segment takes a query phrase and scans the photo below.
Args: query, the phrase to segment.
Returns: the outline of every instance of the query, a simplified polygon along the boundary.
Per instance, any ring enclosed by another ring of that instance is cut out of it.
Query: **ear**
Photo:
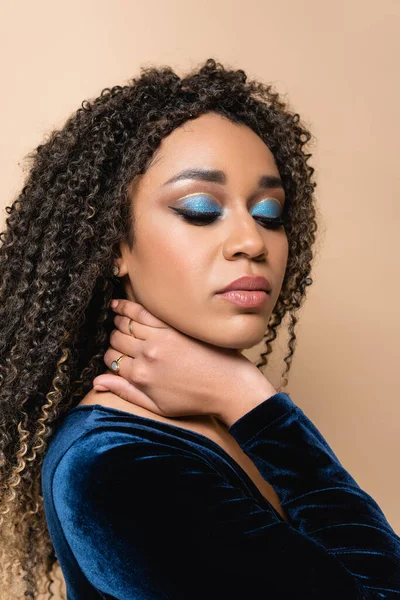
[[[127,241],[121,241],[115,249],[114,254],[113,266],[118,267],[119,272],[116,276],[120,278],[124,277],[129,274],[129,269],[128,265],[132,264],[132,255]]]
[[[118,267],[119,272],[115,275],[120,281],[123,287],[127,299],[133,302],[140,303],[135,294],[133,287],[134,282],[131,281],[130,274],[133,270],[133,264],[134,258],[130,249],[128,241],[121,241],[118,246],[114,251],[113,267]]]

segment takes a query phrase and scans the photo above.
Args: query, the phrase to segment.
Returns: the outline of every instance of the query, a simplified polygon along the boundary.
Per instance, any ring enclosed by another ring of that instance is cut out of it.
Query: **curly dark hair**
[[[305,149],[312,136],[300,118],[271,86],[249,79],[244,71],[226,68],[214,59],[209,59],[181,79],[169,66],[141,68],[140,77],[129,80],[127,85],[103,89],[97,98],[84,101],[60,130],[53,130],[39,146],[25,157],[29,170],[21,192],[7,209],[6,229],[0,235],[0,549],[0,587],[7,598],[53,598],[57,574],[62,577],[46,525],[41,490],[41,467],[49,440],[66,413],[88,393],[96,376],[107,371],[103,358],[109,344],[109,336],[114,326],[109,304],[113,297],[127,298],[122,284],[112,273],[113,260],[119,256],[118,245],[124,238],[133,248],[135,222],[128,187],[136,177],[144,173],[162,139],[186,121],[212,111],[253,129],[272,151],[284,185],[286,201],[283,215],[289,248],[287,267],[281,291],[264,336],[265,348],[256,367],[265,367],[279,326],[287,312],[290,316],[288,349],[283,376],[289,371],[296,341],[295,328],[298,311],[313,280],[309,277],[317,226],[313,174]]]

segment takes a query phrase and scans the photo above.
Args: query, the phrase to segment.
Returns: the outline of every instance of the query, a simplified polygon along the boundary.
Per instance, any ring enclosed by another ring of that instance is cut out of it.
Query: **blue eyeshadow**
[[[256,214],[252,213],[254,217],[255,216],[274,218],[280,216],[282,207],[279,201],[272,199],[265,200],[259,203],[255,206]]]
[[[189,198],[184,202],[180,206],[189,210],[193,211],[206,212],[210,212],[215,213],[219,207],[214,203],[210,201],[210,197],[207,195],[197,194]]]
[[[205,194],[196,194],[185,199],[187,200],[180,204],[180,207],[194,212],[211,213],[215,213],[219,211],[220,207],[212,201],[209,195]],[[279,201],[273,198],[269,198],[256,204],[253,208],[253,216],[273,218],[280,217],[281,215],[282,207]]]

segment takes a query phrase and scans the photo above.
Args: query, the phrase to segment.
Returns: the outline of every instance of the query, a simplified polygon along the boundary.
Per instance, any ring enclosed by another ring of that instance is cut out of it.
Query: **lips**
[[[268,293],[271,292],[271,285],[269,281],[265,277],[261,276],[242,276],[229,284],[223,289],[218,291],[217,293],[223,293],[229,291],[236,290],[253,291],[257,291],[262,290]]]

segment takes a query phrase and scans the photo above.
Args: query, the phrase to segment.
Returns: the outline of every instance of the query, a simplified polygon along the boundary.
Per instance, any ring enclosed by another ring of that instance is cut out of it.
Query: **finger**
[[[98,385],[102,386],[103,385],[109,390],[121,398],[131,403],[142,407],[157,414],[165,416],[151,399],[143,392],[122,377],[118,375],[103,374],[96,377],[93,381],[93,387],[97,388]]]
[[[110,346],[104,355],[103,359],[110,372],[115,372],[113,368],[113,363],[116,363],[117,359],[124,355],[118,363],[119,367],[118,375],[115,376],[120,376],[125,378],[136,385],[138,382],[134,380],[134,374],[136,366],[135,358],[131,357],[126,353],[122,351],[116,350]]]
[[[150,326],[139,323],[130,318],[124,316],[116,315],[114,318],[114,323],[120,332],[133,338],[139,339],[143,341],[149,338],[151,334],[155,328]],[[129,332],[129,324],[131,320],[132,320],[131,328],[133,335]]]
[[[138,323],[152,327],[163,328],[168,328],[169,326],[149,312],[146,308],[139,304],[127,299],[120,299],[118,302],[118,306],[111,309],[121,316],[125,316],[133,320]]]
[[[109,340],[110,347],[117,351],[120,354],[125,354],[132,358],[135,358],[142,354],[143,350],[144,341],[138,337],[123,333],[118,329],[113,329],[110,335]]]

